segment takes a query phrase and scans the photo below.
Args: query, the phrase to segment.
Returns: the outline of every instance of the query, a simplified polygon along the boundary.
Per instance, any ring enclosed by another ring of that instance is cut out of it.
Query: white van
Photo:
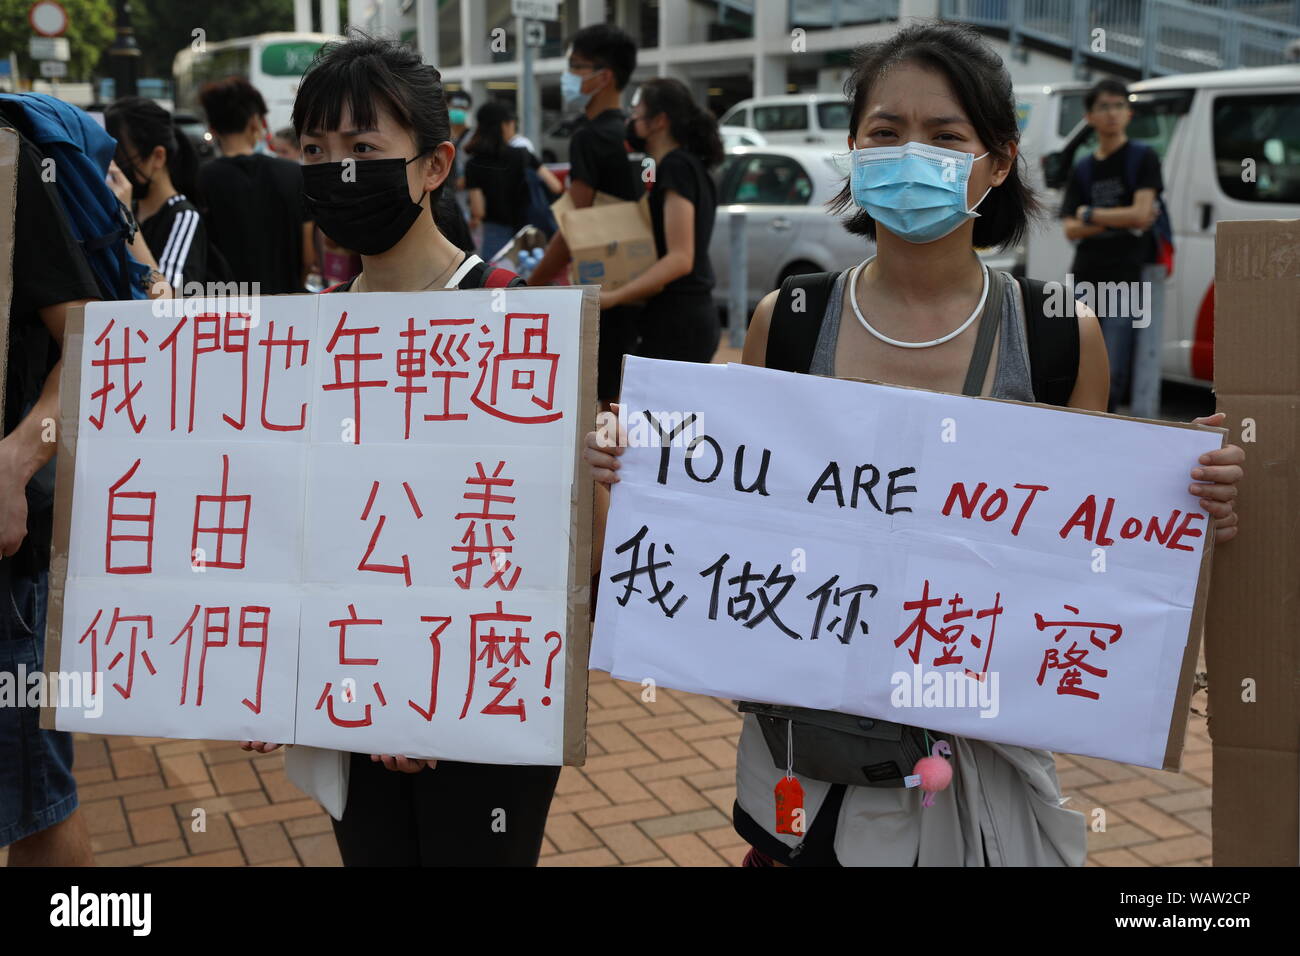
[[[1067,81],[1062,83],[1018,85],[1013,87],[1020,135],[1019,149],[1029,171],[1030,184],[1037,188],[1042,188],[1041,158],[1061,149],[1075,131],[1084,115],[1084,99],[1092,84],[1084,81]]]
[[[1300,64],[1163,77],[1129,84],[1134,114],[1127,131],[1130,138],[1154,147],[1162,163],[1165,203],[1174,231],[1175,271],[1166,288],[1162,354],[1163,376],[1173,381],[1212,384],[1214,244],[1216,222],[1223,220],[1300,219]],[[1064,237],[1058,217],[1065,180],[1074,163],[1097,147],[1094,132],[1082,121],[1064,147],[1044,163],[1046,217],[1027,243],[1025,271],[1031,278],[1062,281],[1071,266],[1074,248]]]
[[[774,96],[743,100],[731,108],[719,121],[720,126],[750,127],[762,134],[767,144],[827,144],[842,148],[847,137],[851,107],[842,95],[827,93],[811,93]]]

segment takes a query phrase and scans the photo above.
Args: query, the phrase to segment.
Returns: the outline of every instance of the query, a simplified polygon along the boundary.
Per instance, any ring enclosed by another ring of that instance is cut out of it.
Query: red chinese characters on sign
[[[341,315],[325,349],[333,358],[333,380],[322,385],[324,391],[349,390],[353,392],[353,444],[360,444],[362,432],[362,389],[388,386],[388,379],[368,379],[363,376],[362,363],[381,361],[384,355],[380,352],[363,352],[361,342],[363,336],[379,334],[379,326],[351,328],[346,327],[348,313],[344,311]],[[340,344],[340,338],[351,337],[351,351],[346,351]],[[351,377],[344,379],[345,373]]]
[[[464,554],[464,560],[452,566],[453,571],[464,573],[455,577],[455,582],[463,589],[471,588],[474,569],[483,563],[483,555],[488,555],[494,572],[482,585],[486,588],[495,585],[501,590],[513,590],[522,570],[506,557],[513,553],[514,535],[507,522],[517,519],[512,507],[509,512],[496,506],[513,506],[516,497],[498,493],[497,488],[508,488],[514,484],[514,479],[502,476],[506,462],[498,461],[491,475],[487,474],[482,462],[475,462],[476,473],[466,479],[467,489],[463,495],[464,500],[479,502],[478,510],[458,512],[455,520],[468,520],[468,524],[459,544],[453,545],[451,551]]]
[[[412,587],[410,559],[409,554],[402,554],[400,564],[383,564],[371,560],[388,516],[381,513],[369,541],[366,552],[357,566],[358,570],[402,575],[406,587]],[[408,502],[415,519],[423,519],[423,513],[409,483],[401,482]],[[363,522],[369,520],[370,514],[380,489],[380,482],[376,480],[372,484],[370,493],[360,518]]]
[[[184,636],[185,646],[179,704],[184,705],[188,696],[195,623],[201,610],[203,614],[202,638],[197,671],[195,706],[202,706],[204,702],[207,656],[210,648],[229,646],[230,606],[203,608],[196,604],[192,613],[181,630],[171,642],[173,646]],[[254,700],[244,698],[241,703],[257,715],[262,711],[262,697],[268,640],[270,608],[265,606],[246,606],[239,609],[237,647],[256,648],[259,652]]]
[[[504,702],[505,698],[513,693],[518,679],[512,672],[532,663],[525,654],[525,646],[531,640],[522,632],[521,624],[531,622],[531,616],[505,613],[501,602],[497,601],[495,611],[471,615],[471,634],[469,682],[460,718],[464,719],[468,714],[474,695],[477,670],[480,663],[484,672],[490,675],[486,684],[498,693],[479,712],[484,714],[517,716],[521,722],[526,721],[526,706],[521,696],[512,703]],[[505,631],[497,631],[497,625],[505,625]]]
[[[489,339],[478,342],[484,353],[479,362],[480,376],[471,400],[482,410],[507,421],[533,424],[554,421],[562,417],[562,411],[555,408],[555,392],[559,355],[549,350],[548,337],[550,315],[543,313],[510,313],[505,316],[503,341],[497,354],[491,355],[496,344]],[[491,331],[486,324],[479,327],[485,335]]]
[[[153,542],[157,496],[155,492],[125,491],[120,490],[133,478],[141,463],[138,457],[130,468],[109,488],[107,528],[105,543],[105,572],[111,574],[147,574],[152,572]]]
[[[102,643],[105,653],[109,651],[114,637],[118,635],[119,625],[129,632],[126,650],[121,650],[121,641],[117,646],[106,671],[114,671],[125,657],[127,661],[125,685],[114,682],[113,686],[123,699],[130,699],[133,690],[137,652],[151,676],[156,675],[157,671],[146,648],[139,646],[139,635],[142,627],[145,641],[151,640],[153,636],[153,619],[151,615],[122,615],[120,608],[114,608],[109,625],[103,636]],[[95,614],[89,625],[78,640],[79,644],[90,641],[92,682],[92,695],[98,695],[100,632],[98,625],[104,612],[101,608]]]
[[[284,337],[279,339],[275,338],[275,321],[268,321],[266,336],[257,342],[264,350],[264,372],[260,416],[261,426],[272,431],[295,431],[305,429],[307,402],[300,403],[298,423],[294,424],[284,424],[274,423],[269,419],[267,407],[271,390],[271,364],[274,351],[278,348],[284,348],[284,368],[286,372],[291,368],[294,350],[298,349],[300,353],[298,363],[298,367],[306,367],[310,342],[305,338],[295,338],[294,327],[291,323]]]
[[[330,621],[328,626],[339,628],[339,665],[374,666],[379,664],[378,658],[349,658],[346,647],[348,627],[361,626],[380,627],[384,624],[381,618],[362,619],[357,615],[355,604],[348,604],[349,617]],[[329,720],[338,727],[357,727],[370,726],[372,722],[372,705],[366,702],[362,717],[350,720],[339,717],[334,711],[334,698],[332,692],[332,682],[327,682],[315,708],[318,712],[324,706]],[[388,706],[381,686],[376,680],[372,686],[380,706]],[[349,692],[346,698],[347,702],[352,702],[355,692]]]
[[[1052,641],[1058,645],[1069,628],[1088,629],[1087,644],[1094,645],[1080,647],[1077,640],[1072,639],[1070,648],[1063,650],[1058,646],[1046,648],[1036,682],[1041,686],[1049,669],[1061,670],[1056,690],[1057,695],[1072,695],[1094,700],[1099,699],[1099,692],[1083,687],[1084,672],[1100,680],[1108,675],[1108,670],[1089,663],[1086,657],[1095,650],[1104,651],[1121,637],[1123,631],[1121,625],[1077,620],[1047,621],[1037,611],[1034,616],[1036,628],[1040,631],[1060,627]],[[1077,607],[1063,604],[1063,609],[1075,615],[1081,613]],[[1110,633],[1107,639],[1098,636],[1099,631]]]
[[[213,554],[212,560],[203,559],[203,563],[212,567],[232,569],[244,569],[246,560],[251,506],[251,494],[231,495],[229,491],[229,455],[222,455],[221,493],[217,495],[196,495],[191,544],[191,561],[198,565],[200,555]],[[208,551],[207,544],[215,544],[213,551]],[[234,539],[228,546],[226,538]]]
[[[110,397],[116,391],[122,397],[112,409],[114,414],[125,411],[132,430],[138,434],[143,430],[148,415],[137,417],[133,402],[143,386],[143,381],[132,381],[132,366],[146,362],[145,355],[131,355],[132,330],[130,326],[124,325],[121,330],[121,355],[114,356],[112,352],[112,330],[117,322],[111,318],[93,344],[101,347],[99,357],[91,359],[90,367],[103,370],[100,386],[92,392],[90,397],[92,401],[100,401],[98,414],[89,414],[88,419],[96,430],[102,430],[107,419]],[[143,343],[148,343],[148,336],[143,330],[135,330],[135,336]],[[113,370],[120,370],[120,384],[114,380]]]
[[[995,637],[997,619],[1006,609],[1000,604],[1001,592],[995,594],[989,607],[977,610],[964,606],[965,600],[959,593],[947,600],[930,594],[930,581],[925,579],[920,598],[903,602],[903,610],[917,613],[904,632],[893,642],[897,648],[912,638],[914,644],[907,652],[915,664],[919,664],[923,639],[927,636],[939,643],[940,650],[931,662],[933,666],[958,665],[965,664],[964,673],[978,680],[983,680],[987,674]],[[976,652],[984,650],[983,659],[976,653],[968,665],[965,661],[965,653],[957,653],[964,637]],[[974,621],[988,620],[986,637],[980,636],[973,627],[967,632],[972,617]],[[937,627],[926,618],[942,605],[949,609],[941,614],[941,627]]]

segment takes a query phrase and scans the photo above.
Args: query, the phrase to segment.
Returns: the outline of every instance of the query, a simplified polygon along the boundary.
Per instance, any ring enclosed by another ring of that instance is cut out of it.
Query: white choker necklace
[[[859,273],[872,259],[866,259],[855,268],[850,277],[850,299],[854,313],[861,324],[872,336],[886,343],[897,347],[917,349],[937,346],[953,339],[969,328],[984,307],[989,289],[989,275],[987,265],[982,263],[983,285],[981,295],[974,310],[962,324],[950,333],[930,341],[920,342],[910,342],[893,339],[881,333],[868,323],[858,305],[856,295],[856,285]]]

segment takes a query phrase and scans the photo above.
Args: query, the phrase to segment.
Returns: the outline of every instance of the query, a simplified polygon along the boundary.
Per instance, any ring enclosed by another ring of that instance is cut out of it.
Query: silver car
[[[730,294],[732,216],[743,214],[747,249],[747,306],[751,314],[758,301],[792,275],[847,269],[875,253],[873,241],[846,232],[839,217],[830,213],[825,204],[844,186],[850,166],[847,149],[833,150],[823,146],[769,145],[731,148],[717,173],[718,207],[709,251],[715,277],[714,300],[725,310]],[[981,254],[991,268],[1011,270],[1015,262],[1014,254]]]

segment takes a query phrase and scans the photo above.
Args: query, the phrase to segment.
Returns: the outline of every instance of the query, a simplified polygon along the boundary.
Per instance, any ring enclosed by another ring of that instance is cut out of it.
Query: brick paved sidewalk
[[[746,848],[731,827],[735,752],[741,719],[727,702],[659,688],[654,703],[642,702],[640,686],[591,673],[588,762],[584,768],[565,768],[550,812],[542,865],[737,866]],[[328,816],[285,778],[282,754],[253,755],[225,742],[77,735],[76,769],[83,808],[100,865],[326,866],[340,863]],[[1072,799],[1068,806],[1091,816],[1094,806],[1106,809],[1106,831],[1090,833],[1089,865],[1209,865],[1211,753],[1204,719],[1193,716],[1181,775],[1082,757],[1056,757],[1062,788]],[[191,824],[196,807],[206,811],[206,832],[194,833]],[[1193,698],[1197,709],[1204,710],[1204,692]]]

